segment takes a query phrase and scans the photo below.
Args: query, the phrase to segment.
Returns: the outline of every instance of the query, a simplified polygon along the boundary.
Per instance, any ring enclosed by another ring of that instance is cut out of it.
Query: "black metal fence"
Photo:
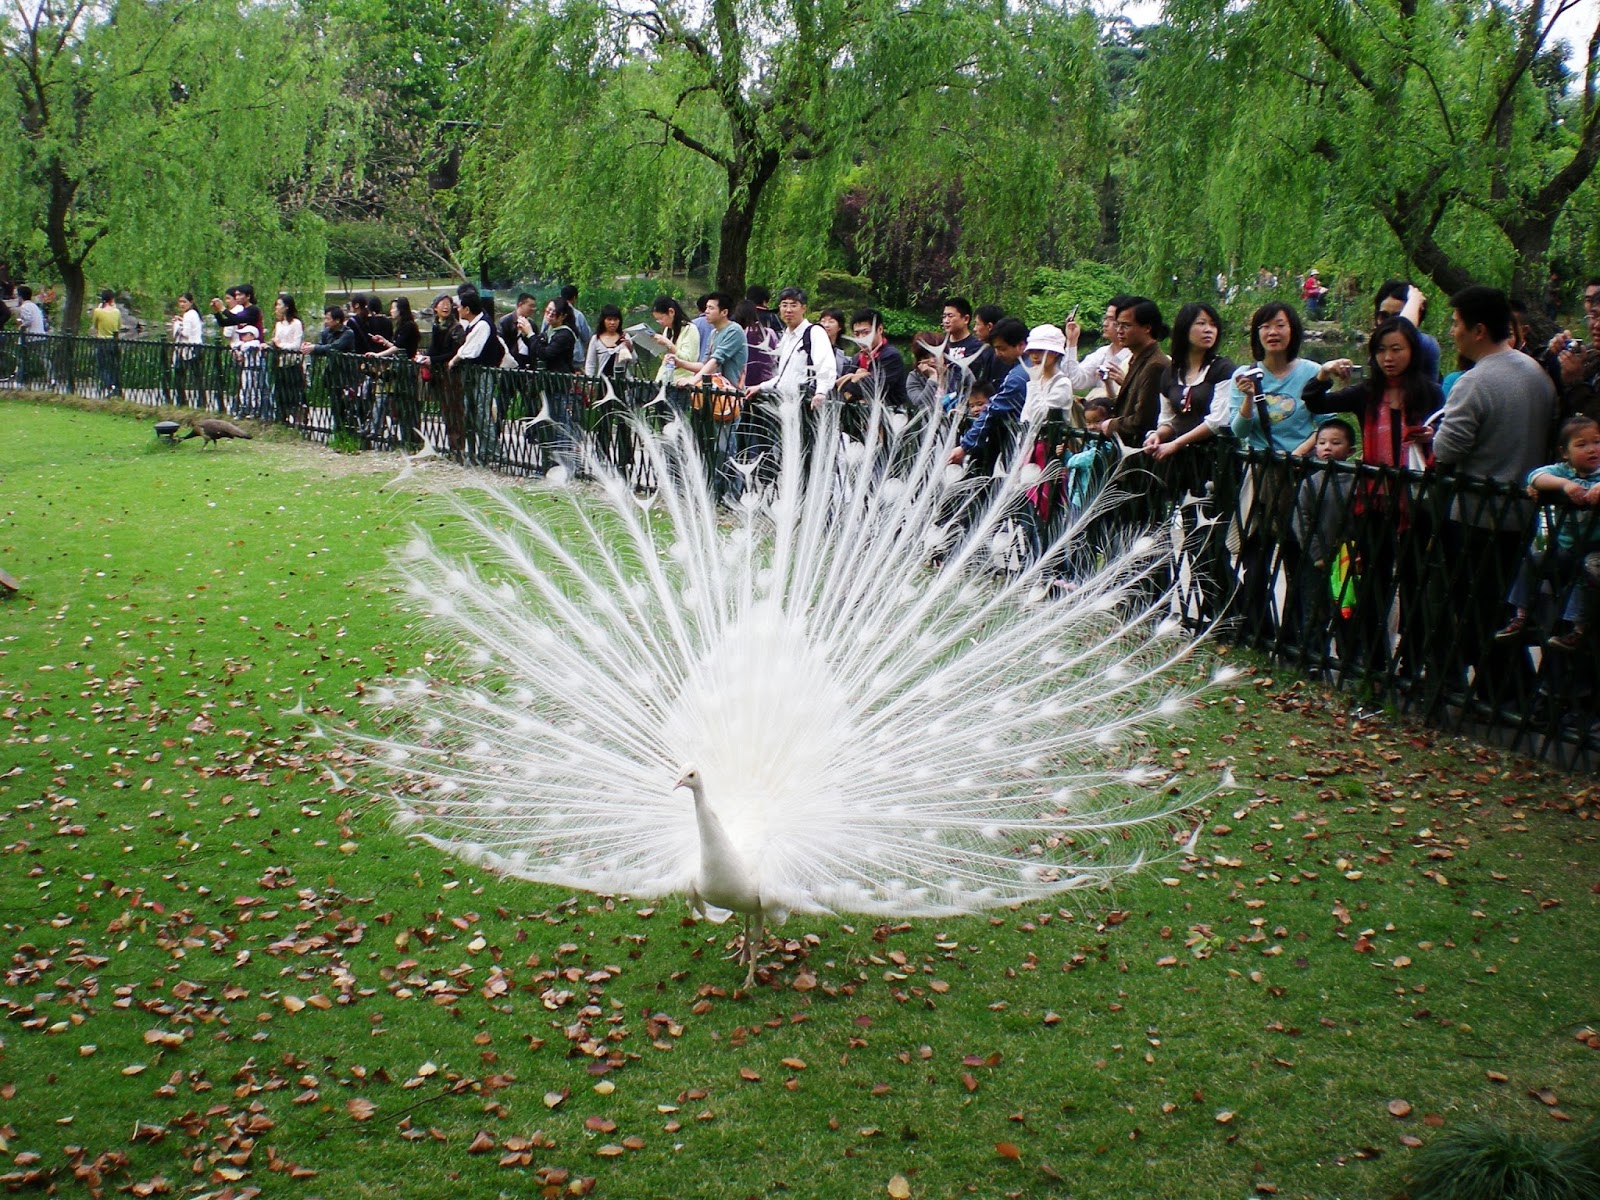
[[[1063,590],[1125,532],[1153,529],[1168,539],[1176,615],[1357,695],[1362,705],[1392,705],[1440,725],[1589,770],[1600,760],[1600,631],[1592,626],[1600,595],[1600,512],[1554,499],[1535,503],[1521,487],[1469,478],[1270,455],[1218,438],[1158,462],[1136,454],[1114,473],[1123,452],[1093,435],[1061,429],[1042,439],[1041,478],[1015,522],[1019,557],[1037,551],[1086,509],[1092,513],[1056,569]],[[0,385],[210,410],[286,425],[316,440],[362,449],[419,449],[423,441],[460,462],[513,473],[580,472],[588,454],[604,455],[640,488],[652,485],[644,456],[634,454],[630,413],[659,425],[676,417],[694,429],[714,488],[734,493],[749,479],[750,465],[776,434],[766,405],[739,406],[733,393],[689,392],[643,380],[604,380],[553,372],[430,369],[404,359],[173,345],[165,342],[27,335],[0,332]],[[1089,508],[1113,472],[1116,503]]]

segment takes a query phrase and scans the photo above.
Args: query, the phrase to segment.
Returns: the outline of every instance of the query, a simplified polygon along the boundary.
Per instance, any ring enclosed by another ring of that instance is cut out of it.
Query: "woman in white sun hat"
[[[1022,416],[1024,422],[1035,422],[1054,415],[1080,429],[1084,426],[1083,407],[1075,399],[1071,381],[1061,367],[1067,348],[1063,331],[1055,325],[1040,325],[1031,330],[1025,347],[1026,367],[1029,376]]]

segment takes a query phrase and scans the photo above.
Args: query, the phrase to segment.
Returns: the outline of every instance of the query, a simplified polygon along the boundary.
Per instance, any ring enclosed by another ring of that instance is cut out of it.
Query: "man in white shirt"
[[[818,408],[836,385],[837,370],[832,344],[823,328],[806,319],[806,294],[801,288],[789,287],[780,291],[778,312],[785,328],[776,348],[776,367],[771,379],[746,389],[747,400],[763,393],[808,400],[813,408]]]
[[[16,289],[18,301],[16,312],[20,332],[27,334],[43,335],[46,331],[44,315],[39,305],[33,300],[31,288],[23,284]]]
[[[1120,306],[1125,308],[1131,298],[1118,296],[1109,303],[1101,327],[1105,342],[1080,363],[1077,357],[1077,347],[1081,330],[1075,319],[1070,316],[1064,327],[1067,348],[1062,370],[1071,382],[1076,392],[1085,393],[1103,385],[1109,397],[1115,399],[1123,379],[1123,373],[1131,357],[1131,351],[1122,345],[1121,335],[1116,327],[1116,314]]]
[[[17,304],[15,312],[20,333],[24,335],[18,357],[18,383],[24,386],[47,377],[48,373],[43,352],[43,343],[27,344],[34,338],[42,338],[46,332],[45,320],[42,309],[32,298],[32,289],[24,284],[16,288]]]

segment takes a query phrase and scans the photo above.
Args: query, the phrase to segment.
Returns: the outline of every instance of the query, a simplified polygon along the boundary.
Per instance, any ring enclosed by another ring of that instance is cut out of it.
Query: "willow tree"
[[[20,133],[0,153],[14,192],[0,211],[2,231],[25,246],[35,267],[53,274],[63,286],[62,326],[78,329],[89,278],[159,291],[216,283],[222,271],[320,289],[324,248],[320,222],[300,209],[330,159],[348,148],[337,112],[337,63],[288,6],[244,0],[132,0],[110,4],[27,0],[0,28],[0,61],[6,84],[0,98]]]
[[[482,130],[479,107],[488,48],[507,20],[506,0],[431,0],[427,3],[392,3],[388,0],[299,0],[311,18],[338,35],[343,44],[341,85],[351,107],[363,113],[367,126],[361,155],[328,181],[317,199],[317,209],[347,221],[381,221],[406,242],[417,261],[431,261],[462,280],[468,276],[462,245],[469,232],[470,205],[460,201],[457,191],[463,150]]]
[[[1577,6],[1577,0],[1392,0],[1328,3],[1324,0],[1167,0],[1164,25],[1142,75],[1147,101],[1142,177],[1146,192],[1186,195],[1199,203],[1145,214],[1142,229],[1147,247],[1167,241],[1186,210],[1204,214],[1191,228],[1212,225],[1231,237],[1232,249],[1296,246],[1306,262],[1323,250],[1344,254],[1349,239],[1366,242],[1356,256],[1371,261],[1399,253],[1447,292],[1476,279],[1494,279],[1536,294],[1553,233],[1564,209],[1600,161],[1600,104],[1595,103],[1600,24],[1588,42],[1577,93],[1562,62],[1568,48],[1552,39],[1555,19]]]
[[[995,187],[1008,188],[1016,161],[1037,165],[1036,148],[1019,140],[1055,114],[1050,82],[1061,77],[1045,47],[1031,60],[1022,44],[1033,21],[1058,29],[1061,10],[1040,4],[960,4],[952,0],[574,0],[545,0],[506,40],[490,75],[498,99],[483,114],[499,127],[479,143],[477,166],[486,233],[502,250],[526,252],[542,269],[578,273],[680,260],[699,245],[714,245],[718,285],[742,290],[753,252],[772,247],[779,223],[809,219],[823,237],[841,179],[882,148],[908,144],[924,161],[962,158],[957,148],[938,139],[970,140],[962,167],[996,165]],[[1033,205],[1046,196],[1051,184],[1037,169],[1015,203]],[[963,123],[959,132],[942,128],[941,104]],[[986,96],[990,120],[965,123]]]

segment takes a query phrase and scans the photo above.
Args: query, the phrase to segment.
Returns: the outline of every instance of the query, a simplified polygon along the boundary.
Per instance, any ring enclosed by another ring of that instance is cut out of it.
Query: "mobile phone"
[[[1079,310],[1080,305],[1075,304],[1067,317],[1066,323],[1071,323],[1075,321]]]
[[[1359,364],[1352,364],[1349,370],[1349,377],[1353,380],[1360,379],[1364,373],[1364,367]]]

